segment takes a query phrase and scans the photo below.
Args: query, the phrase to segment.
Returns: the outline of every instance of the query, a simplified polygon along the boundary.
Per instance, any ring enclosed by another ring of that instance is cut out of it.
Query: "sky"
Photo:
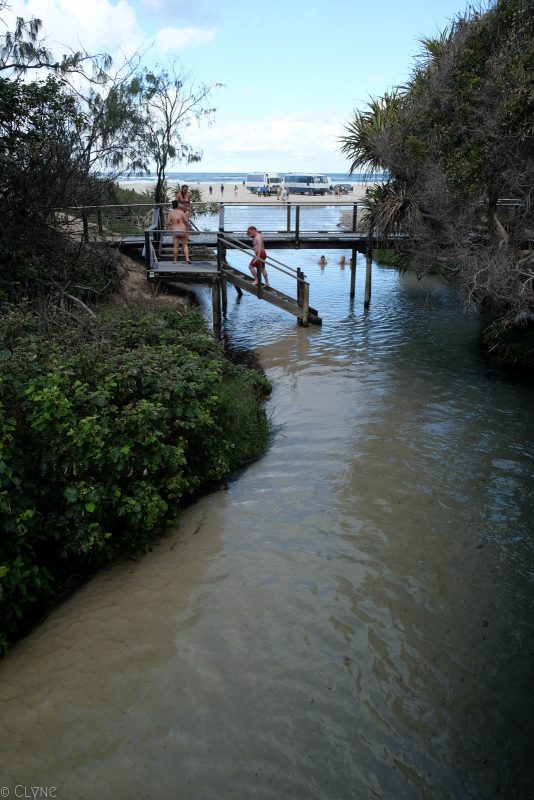
[[[174,164],[172,170],[244,172],[251,171],[281,172],[307,170],[325,173],[347,173],[350,164],[341,153],[339,140],[356,110],[364,110],[370,97],[376,98],[408,80],[421,49],[420,38],[437,36],[466,7],[462,0],[300,0],[9,0],[10,12],[3,11],[1,19],[9,25],[9,14],[41,18],[49,47],[59,53],[84,48],[89,52],[110,53],[116,63],[139,48],[148,67],[175,59],[196,84],[224,84],[210,95],[217,112],[211,125],[196,123],[185,132],[185,140],[204,153],[201,163],[193,165]]]

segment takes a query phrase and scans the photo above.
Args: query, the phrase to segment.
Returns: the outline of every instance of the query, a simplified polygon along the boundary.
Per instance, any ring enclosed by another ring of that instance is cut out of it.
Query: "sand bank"
[[[265,204],[269,202],[280,202],[274,194],[268,199],[252,193],[241,184],[224,184],[224,192],[221,192],[221,184],[212,184],[212,194],[209,193],[209,183],[192,182],[188,185],[193,189],[200,189],[203,201],[226,202],[234,202],[250,204]],[[291,195],[291,203],[313,203],[344,204],[354,202],[364,197],[365,193],[365,184],[354,184],[353,192],[340,196],[332,195],[319,196]],[[154,185],[146,182],[118,182],[122,188],[131,189],[140,193]]]

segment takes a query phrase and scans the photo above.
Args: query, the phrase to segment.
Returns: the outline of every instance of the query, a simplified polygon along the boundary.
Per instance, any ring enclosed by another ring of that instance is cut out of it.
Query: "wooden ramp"
[[[296,299],[272,287],[266,288],[263,286],[259,287],[254,284],[252,277],[233,267],[225,262],[222,266],[222,277],[239,289],[251,293],[260,299],[272,304],[283,310],[296,316],[300,321],[304,321],[304,314],[303,309],[298,303]],[[322,320],[318,315],[317,310],[309,307],[308,312],[308,323],[316,325],[322,325]]]

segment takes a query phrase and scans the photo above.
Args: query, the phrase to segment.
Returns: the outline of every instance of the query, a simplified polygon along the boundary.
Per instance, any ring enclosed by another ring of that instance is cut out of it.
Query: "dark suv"
[[[332,187],[332,192],[335,194],[347,194],[352,192],[353,190],[352,184],[348,183],[340,183],[342,184],[337,184]]]

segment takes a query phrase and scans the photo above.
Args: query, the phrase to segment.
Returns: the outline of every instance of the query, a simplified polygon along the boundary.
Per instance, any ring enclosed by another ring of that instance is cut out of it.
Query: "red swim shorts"
[[[260,266],[265,266],[264,261],[267,257],[266,251],[262,250],[259,255],[259,258],[264,260],[260,262]],[[251,267],[254,267],[258,266],[257,259],[256,255],[251,261],[250,264]]]

